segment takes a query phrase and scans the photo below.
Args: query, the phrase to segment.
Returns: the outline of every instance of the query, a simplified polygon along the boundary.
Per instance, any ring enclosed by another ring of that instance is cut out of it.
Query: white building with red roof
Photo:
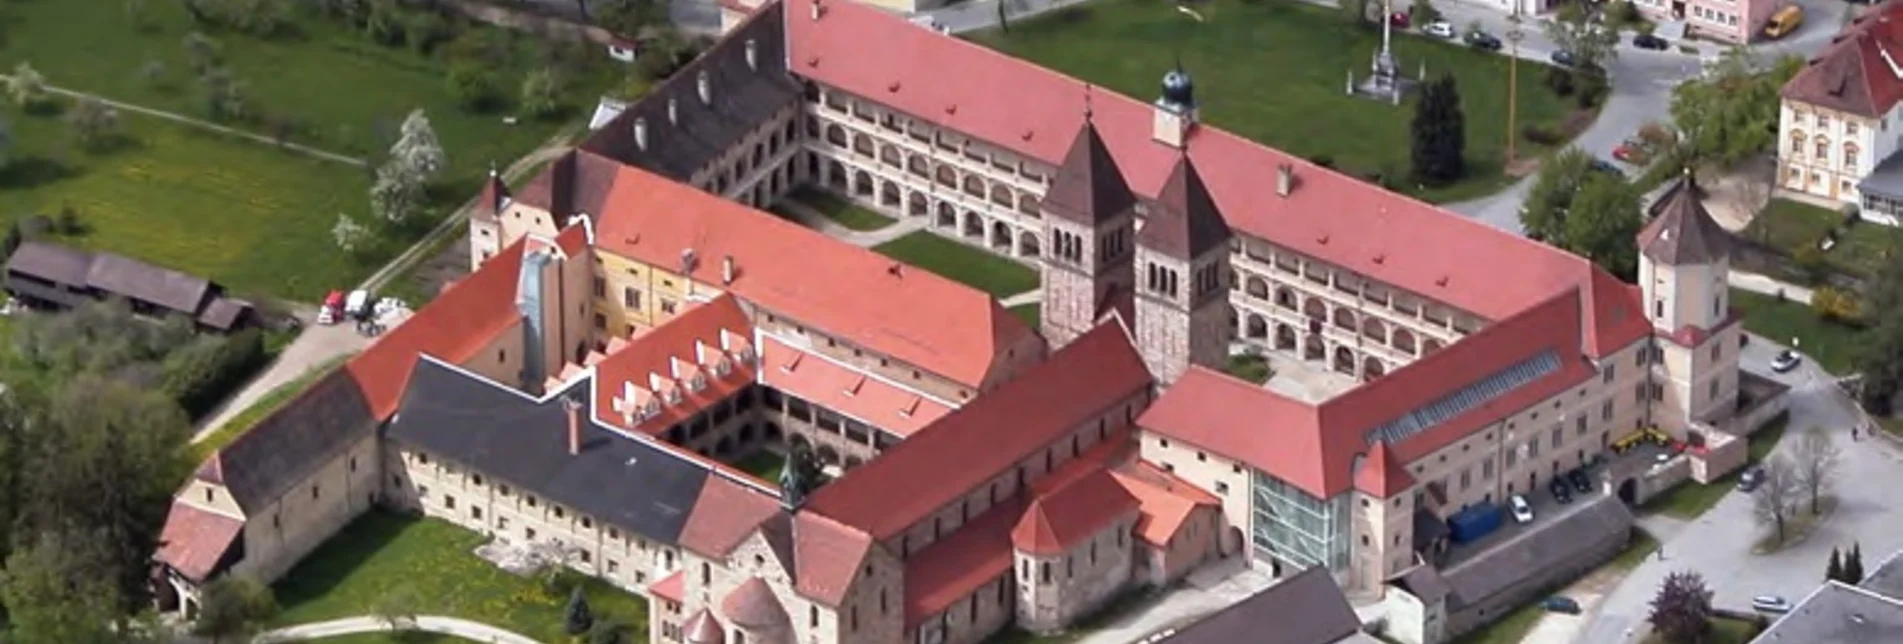
[[[1903,128],[1903,112],[1897,108],[1903,100],[1903,3],[1887,2],[1858,15],[1786,84],[1782,90],[1777,143],[1778,172],[1776,185],[1781,189],[1857,207],[1863,218],[1895,226],[1903,210],[1903,160],[1896,157],[1900,136],[1889,131],[1894,124]]]

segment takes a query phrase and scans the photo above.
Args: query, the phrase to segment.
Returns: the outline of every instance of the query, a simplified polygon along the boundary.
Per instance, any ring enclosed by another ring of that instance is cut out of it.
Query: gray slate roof
[[[1655,217],[1640,233],[1638,243],[1641,252],[1653,260],[1667,265],[1710,264],[1728,256],[1731,245],[1731,235],[1714,221],[1703,206],[1699,197],[1701,191],[1689,174],[1679,180],[1678,186],[1668,191],[1651,209]]]
[[[594,425],[588,379],[571,384],[569,388],[538,402],[521,393],[480,379],[422,356],[411,374],[400,409],[386,430],[389,439],[459,463],[601,521],[667,544],[676,542],[709,474],[706,467],[665,450]],[[563,401],[570,394],[581,400],[582,451],[578,456],[568,452],[568,412]]]
[[[1161,640],[1161,644],[1333,644],[1353,637],[1360,632],[1360,621],[1343,593],[1325,567],[1317,565],[1236,603]]]
[[[1903,600],[1903,549],[1891,554],[1878,564],[1876,568],[1866,573],[1865,577],[1857,586],[1893,598]]]
[[[375,430],[377,424],[359,387],[346,369],[338,368],[321,378],[312,387],[229,443],[203,465],[198,477],[224,484],[241,508],[248,512],[267,506],[312,472]]]
[[[209,280],[109,253],[93,253],[44,242],[25,242],[8,259],[6,270],[36,277],[64,285],[92,288],[189,314],[196,314],[214,288]]]
[[[1157,196],[1138,236],[1139,244],[1180,259],[1194,259],[1213,249],[1227,244],[1232,234],[1200,175],[1186,154],[1180,158]],[[1183,288],[1194,288],[1188,278]]]
[[[1055,216],[1092,226],[1133,210],[1137,200],[1092,122],[1087,118],[1071,145],[1042,202],[1043,206]]]
[[[1633,517],[1622,501],[1610,496],[1598,496],[1566,516],[1534,526],[1493,549],[1440,572],[1452,592],[1448,608],[1454,610],[1481,601],[1524,579],[1528,570],[1538,570],[1585,556],[1588,551],[1612,535],[1629,535]]]
[[[1825,584],[1753,640],[1752,644],[1870,644],[1882,642],[1903,642],[1903,602],[1860,588],[1833,581]]]
[[[734,146],[748,133],[800,99],[801,86],[788,74],[781,3],[773,3],[759,9],[750,19],[633,105],[625,109],[582,144],[582,148],[681,182]],[[644,148],[635,141],[634,124],[638,118],[645,123],[647,144]],[[701,101],[698,83],[704,72],[710,87],[710,102]],[[668,120],[668,101],[676,102],[675,122]],[[748,66],[746,51],[751,42],[756,66]]]

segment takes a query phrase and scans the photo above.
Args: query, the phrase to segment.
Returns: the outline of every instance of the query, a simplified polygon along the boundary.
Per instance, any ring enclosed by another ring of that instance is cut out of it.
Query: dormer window
[[[643,408],[641,412],[641,418],[644,420],[658,415],[660,411],[660,401],[651,399]]]
[[[725,377],[731,373],[732,365],[729,360],[722,358],[715,365],[714,370],[717,377]]]
[[[671,405],[674,404],[679,404],[682,400],[682,394],[679,387],[675,387],[668,390],[666,394],[666,402]]]
[[[694,392],[699,392],[705,389],[707,381],[704,375],[696,374],[691,381],[691,387]]]

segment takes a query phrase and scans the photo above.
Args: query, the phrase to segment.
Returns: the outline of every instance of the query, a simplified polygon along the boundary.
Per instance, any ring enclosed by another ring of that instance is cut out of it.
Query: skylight
[[[1408,412],[1369,431],[1365,437],[1370,446],[1377,441],[1395,444],[1438,425],[1558,370],[1561,363],[1556,352],[1547,350],[1528,359],[1514,364],[1470,384],[1454,392]]]

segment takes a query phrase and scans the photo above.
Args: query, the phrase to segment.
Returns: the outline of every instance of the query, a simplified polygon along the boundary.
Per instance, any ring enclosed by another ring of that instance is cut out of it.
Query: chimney
[[[811,18],[814,22],[820,20],[825,11],[823,6],[821,0],[812,0],[811,7]]]
[[[711,104],[711,82],[709,73],[703,69],[697,74],[697,86],[700,99],[704,104]]]
[[[1283,197],[1287,197],[1291,194],[1294,180],[1294,176],[1292,164],[1285,163],[1279,165],[1277,169],[1277,178],[1276,191],[1278,196]]]
[[[758,50],[757,43],[755,39],[750,38],[745,41],[745,59],[749,69],[757,71],[758,67]]]
[[[636,118],[633,127],[633,133],[637,147],[642,150],[646,150],[648,141],[647,138],[647,128],[644,118]]]
[[[721,276],[723,285],[729,285],[734,281],[735,275],[735,264],[734,259],[731,255],[727,255],[723,258]]]
[[[568,447],[571,456],[578,456],[581,450],[581,427],[580,412],[581,406],[580,402],[571,397],[565,397],[563,403],[566,414]]]
[[[667,117],[670,125],[678,125],[678,103],[677,99],[673,97],[669,97],[667,104]]]

